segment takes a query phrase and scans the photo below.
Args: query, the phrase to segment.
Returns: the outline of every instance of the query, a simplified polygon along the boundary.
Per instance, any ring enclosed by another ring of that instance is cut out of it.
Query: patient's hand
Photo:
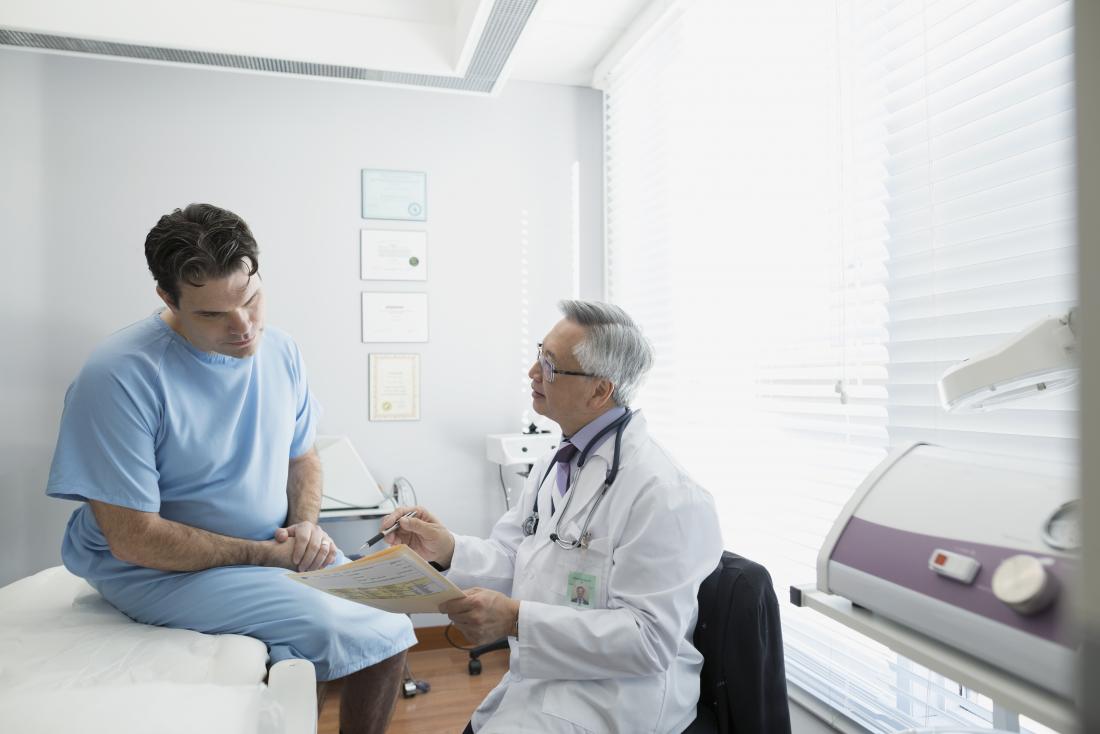
[[[253,563],[264,566],[283,568],[293,571],[298,571],[297,565],[292,559],[295,544],[273,539],[265,541],[260,541],[255,544],[259,549],[258,553],[255,553]]]
[[[382,528],[389,528],[395,521],[400,523],[398,528],[384,537],[389,545],[404,543],[426,560],[436,562],[445,568],[449,567],[453,555],[455,542],[452,534],[435,516],[421,506],[404,506],[398,508],[379,523]],[[406,518],[402,516],[414,510],[417,514],[414,518]]]
[[[319,526],[307,521],[303,521],[285,528],[277,528],[274,539],[277,543],[285,543],[291,546],[290,563],[289,569],[301,571],[311,571],[326,567],[334,561],[338,552],[338,548],[326,532]]]

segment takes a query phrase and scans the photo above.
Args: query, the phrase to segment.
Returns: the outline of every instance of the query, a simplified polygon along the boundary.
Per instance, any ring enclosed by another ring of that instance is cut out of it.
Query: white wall
[[[162,213],[198,200],[233,209],[249,222],[260,243],[270,322],[293,334],[306,356],[312,388],[324,405],[323,432],[348,434],[382,483],[401,473],[413,482],[423,503],[433,508],[458,532],[485,533],[503,508],[496,471],[484,459],[484,434],[516,429],[528,403],[525,374],[537,342],[557,317],[555,302],[571,290],[572,164],[580,162],[581,295],[598,298],[602,285],[601,97],[595,90],[511,82],[496,99],[443,93],[0,50],[0,210],[2,381],[0,385],[0,496],[0,584],[59,562],[59,542],[72,505],[43,495],[65,389],[89,353],[107,334],[150,313],[158,305],[142,251],[145,235]],[[360,175],[363,166],[428,171],[429,281],[425,284],[360,282],[358,230],[390,224],[360,220]],[[372,351],[410,351],[422,354],[422,421],[386,424],[367,421],[367,354]],[[412,345],[366,345],[360,342],[359,294],[365,290],[428,291],[431,342]],[[529,248],[528,313],[524,311],[520,273],[524,217]]]

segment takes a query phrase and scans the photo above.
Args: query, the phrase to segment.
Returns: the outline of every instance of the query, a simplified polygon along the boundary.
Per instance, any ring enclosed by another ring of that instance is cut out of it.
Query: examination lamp
[[[1050,395],[1065,391],[1079,382],[1079,358],[1077,346],[1077,309],[1073,308],[1065,316],[1042,319],[1014,336],[1006,343],[950,367],[943,375],[938,384],[941,402],[946,412],[959,413],[989,411],[1014,401],[1037,395]]]

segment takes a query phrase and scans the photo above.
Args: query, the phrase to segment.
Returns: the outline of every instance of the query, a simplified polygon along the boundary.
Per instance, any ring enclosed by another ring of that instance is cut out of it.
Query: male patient
[[[92,355],[67,392],[47,494],[84,502],[70,518],[61,553],[67,569],[89,581],[107,600],[138,622],[215,633],[237,633],[263,640],[273,661],[300,657],[314,662],[319,682],[344,677],[340,718],[343,734],[384,731],[394,707],[407,648],[415,642],[409,619],[329,596],[285,578],[286,569],[311,570],[347,560],[318,524],[322,477],[319,458],[313,445],[320,408],[310,392],[301,354],[290,336],[264,323],[264,293],[258,271],[258,246],[247,224],[234,213],[202,203],[162,216],[145,240],[146,260],[166,308],[113,334]]]

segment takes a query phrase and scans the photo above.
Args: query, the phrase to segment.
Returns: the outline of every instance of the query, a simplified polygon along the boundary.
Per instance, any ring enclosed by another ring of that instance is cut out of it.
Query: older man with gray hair
[[[530,372],[533,409],[559,423],[565,439],[559,451],[534,465],[519,502],[496,523],[489,540],[453,534],[424,507],[401,507],[382,521],[385,527],[399,521],[399,529],[389,535],[389,543],[404,543],[445,570],[467,595],[440,608],[468,638],[479,644],[508,636],[510,647],[509,671],[475,711],[467,731],[485,734],[524,731],[553,732],[682,732],[695,717],[702,657],[692,644],[699,586],[719,561],[723,546],[712,500],[648,434],[644,416],[628,407],[653,360],[652,348],[631,318],[619,306],[574,300],[560,302],[564,317],[546,334]],[[398,518],[415,508],[416,518]],[[582,603],[577,588],[587,589]]]

